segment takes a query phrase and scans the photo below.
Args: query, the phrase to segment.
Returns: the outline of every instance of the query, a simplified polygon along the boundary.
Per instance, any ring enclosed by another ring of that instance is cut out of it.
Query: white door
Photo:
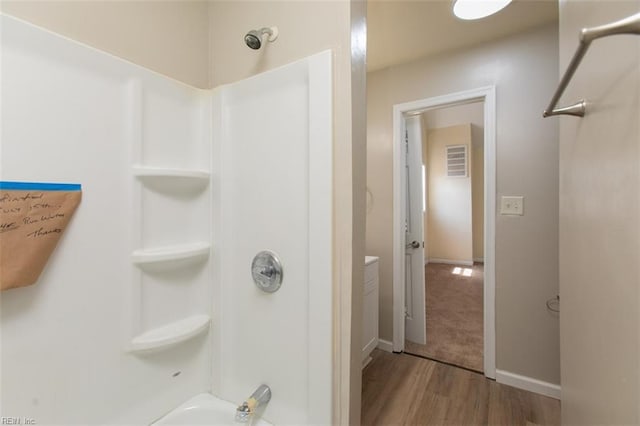
[[[406,181],[405,202],[406,207],[405,230],[405,307],[406,311],[405,326],[405,339],[420,344],[426,344],[425,286],[423,215],[423,199],[424,195],[422,165],[422,129],[420,116],[406,117],[405,124]]]
[[[582,118],[566,116],[551,118],[560,121],[560,298],[562,413],[562,424],[640,424],[640,95],[640,35],[613,35],[593,42],[559,103],[561,107],[584,98],[587,102],[586,115]],[[613,22],[640,12],[640,1],[605,1],[564,0],[560,17],[560,66],[563,73],[576,48],[580,29]]]

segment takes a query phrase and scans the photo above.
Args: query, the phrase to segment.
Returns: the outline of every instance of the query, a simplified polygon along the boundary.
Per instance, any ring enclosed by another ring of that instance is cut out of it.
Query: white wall
[[[209,170],[210,150],[207,106],[201,92],[106,54],[2,16],[2,180],[81,183],[83,187],[83,199],[36,285],[1,293],[2,358],[2,416],[30,416],[39,424],[147,424],[193,395],[211,388],[211,344],[206,333],[175,347],[151,353],[127,353],[133,336],[194,314],[211,314],[210,268],[206,258],[185,268],[165,264],[162,272],[133,265],[131,257],[134,250],[210,240],[210,202],[206,179],[196,190],[179,190],[166,182],[154,188],[134,177],[133,165]]]
[[[441,261],[459,262],[465,264],[473,261],[472,212],[471,174],[467,171],[466,177],[447,177],[447,146],[454,145],[466,146],[468,158],[471,156],[471,124],[463,124],[455,126],[428,129],[426,141],[427,151],[427,162],[426,166],[427,174],[428,199],[427,206],[427,228],[429,260],[434,262]]]
[[[545,301],[558,293],[558,128],[556,122],[542,119],[541,112],[555,89],[558,77],[556,24],[483,45],[382,70],[368,74],[368,163],[367,184],[373,196],[373,203],[367,218],[367,254],[380,257],[380,338],[392,341],[392,199],[392,105],[495,84],[497,92],[497,195],[521,195],[525,197],[525,217],[496,216],[496,306],[497,368],[554,383],[559,383],[559,348],[558,319],[547,311]]]

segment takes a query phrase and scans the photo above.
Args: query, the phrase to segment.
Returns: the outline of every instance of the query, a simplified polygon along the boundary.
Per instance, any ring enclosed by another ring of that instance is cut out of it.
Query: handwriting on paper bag
[[[0,196],[0,203],[5,203],[9,202],[10,203],[23,202],[32,199],[42,199],[45,194],[41,192],[37,193],[28,192],[26,195],[15,196],[8,193],[2,194]]]
[[[10,222],[4,223],[0,222],[0,233],[14,230],[19,228],[19,224],[18,226],[15,222]]]
[[[27,234],[25,234],[29,237],[35,237],[33,238],[42,237],[51,234],[58,234],[62,232],[62,228],[57,228],[45,230],[42,226],[41,228]]]
[[[61,228],[57,226],[57,222],[65,217],[65,213],[58,212],[60,205],[52,204],[46,200],[46,196],[44,192],[30,192],[17,196],[7,193],[0,195],[0,233],[15,231],[24,226],[27,227],[24,235],[29,238],[38,238],[53,234],[58,234],[62,232]],[[48,226],[47,222],[52,221],[56,222],[52,225]]]

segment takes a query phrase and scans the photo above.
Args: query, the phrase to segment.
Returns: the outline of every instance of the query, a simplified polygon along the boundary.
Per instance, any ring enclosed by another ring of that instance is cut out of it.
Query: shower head
[[[262,34],[261,34],[256,30],[251,30],[246,34],[244,38],[245,42],[249,48],[256,50],[260,49],[260,48],[262,44],[261,38]]]
[[[244,36],[244,40],[248,47],[254,50],[260,49],[262,45],[262,39],[265,34],[268,35],[267,40],[271,42],[275,41],[278,36],[278,31],[277,27],[265,27],[259,30],[251,30]]]

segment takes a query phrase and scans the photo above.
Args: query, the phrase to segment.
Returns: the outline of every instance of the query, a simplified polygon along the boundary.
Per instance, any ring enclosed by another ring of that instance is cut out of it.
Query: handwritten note
[[[37,280],[49,257],[55,248],[64,230],[81,200],[81,193],[78,185],[50,184],[20,184],[0,182],[0,286],[2,290],[33,284]]]

